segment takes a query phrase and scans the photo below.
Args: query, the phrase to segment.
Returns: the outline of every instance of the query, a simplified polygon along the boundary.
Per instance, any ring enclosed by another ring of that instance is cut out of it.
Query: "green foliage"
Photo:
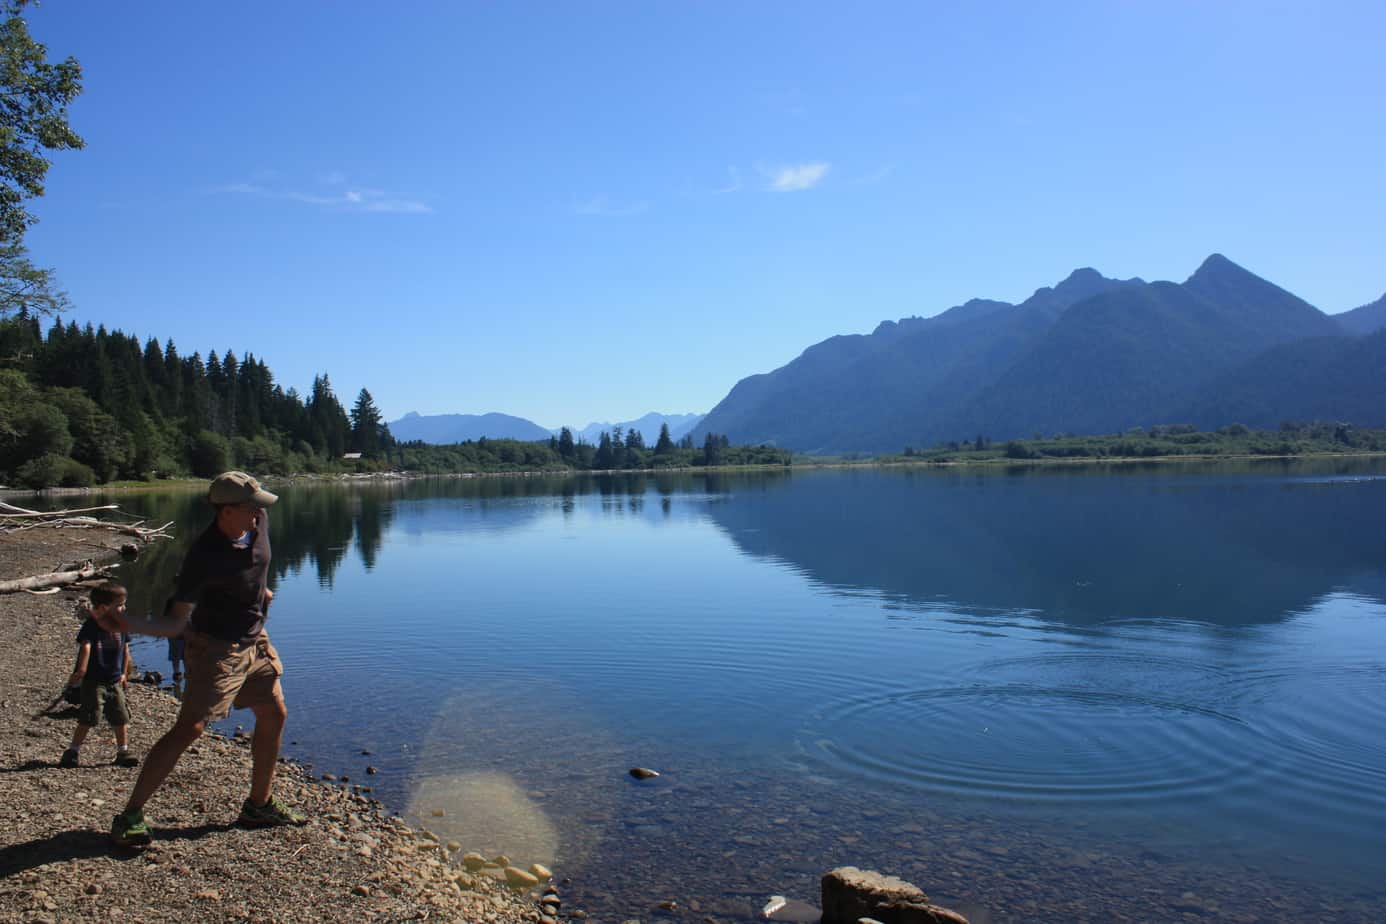
[[[1363,429],[1344,422],[1286,422],[1275,431],[1257,431],[1240,424],[1227,425],[1214,432],[1202,432],[1187,424],[1153,426],[1147,429],[1133,428],[1122,434],[1078,437],[1060,434],[1050,439],[1009,440],[1000,454],[986,440],[978,440],[983,445],[950,442],[925,451],[907,447],[902,458],[936,463],[986,461],[998,459],[1021,460],[1061,459],[1146,459],[1158,457],[1288,455],[1386,451],[1386,430]]]
[[[20,484],[36,490],[55,486],[70,487],[89,487],[97,483],[96,475],[91,468],[77,461],[57,453],[46,453],[29,460],[19,467],[16,477]]]
[[[202,477],[212,477],[231,468],[231,447],[227,439],[219,434],[204,430],[194,437],[190,450],[190,461],[193,474]]]
[[[42,195],[49,163],[45,152],[80,148],[85,144],[67,123],[67,107],[81,91],[81,69],[73,57],[59,63],[48,63],[46,47],[33,39],[21,14],[28,0],[5,0],[0,11],[0,91],[0,231],[0,319],[15,313],[54,313],[67,305],[65,294],[55,287],[51,271],[33,266],[22,243],[26,230],[37,220],[26,207],[26,200]]]
[[[73,440],[69,452],[74,459],[90,467],[100,481],[112,481],[121,471],[126,471],[135,454],[133,441],[113,417],[105,413],[86,395],[74,388],[57,388],[47,391],[46,399],[65,416]]]

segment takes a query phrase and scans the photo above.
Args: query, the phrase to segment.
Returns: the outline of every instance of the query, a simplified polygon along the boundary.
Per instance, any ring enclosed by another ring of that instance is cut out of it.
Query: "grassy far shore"
[[[302,472],[262,472],[266,483],[339,481],[358,478],[508,477],[530,475],[657,474],[661,472],[730,472],[802,470],[808,468],[871,467],[987,465],[1174,463],[1181,461],[1244,461],[1266,459],[1309,459],[1386,454],[1386,429],[1357,428],[1350,424],[1284,424],[1274,431],[1255,431],[1238,424],[1208,432],[1175,424],[1102,436],[1054,435],[997,442],[980,435],[972,441],[950,442],[924,449],[906,446],[904,452],[867,456],[863,454],[798,454],[773,447],[732,447],[740,460],[709,464],[700,459],[671,459],[671,464],[607,468],[586,468],[573,465],[506,463],[445,465],[420,464],[391,465],[391,459],[348,460],[325,470]],[[114,481],[102,485],[48,489],[55,495],[85,495],[89,493],[138,493],[153,490],[201,490],[208,478],[179,477]],[[438,446],[439,454],[456,449],[475,460],[471,443],[460,443],[456,447]],[[17,486],[0,485],[0,493],[13,496],[33,492]],[[481,445],[494,452],[499,444],[518,441],[481,441]]]

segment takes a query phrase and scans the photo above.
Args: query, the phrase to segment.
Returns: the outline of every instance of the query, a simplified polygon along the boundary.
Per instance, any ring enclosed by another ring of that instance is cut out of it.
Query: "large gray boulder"
[[[886,924],[968,924],[967,919],[958,913],[929,903],[927,895],[918,887],[899,878],[853,867],[839,867],[828,872],[822,878],[822,924],[855,924],[859,919],[868,918]]]

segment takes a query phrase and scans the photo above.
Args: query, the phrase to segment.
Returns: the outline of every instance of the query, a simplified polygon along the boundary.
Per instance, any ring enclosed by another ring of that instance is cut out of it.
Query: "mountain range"
[[[704,415],[695,413],[666,415],[654,411],[636,420],[613,423],[601,422],[593,422],[573,434],[576,440],[595,445],[603,432],[609,432],[618,427],[625,431],[635,429],[640,432],[647,446],[655,446],[662,425],[668,424],[671,439],[678,441],[681,437],[690,432],[702,421]],[[554,430],[555,436],[560,431]]]
[[[771,444],[807,452],[889,452],[982,434],[994,440],[1058,433],[1107,433],[1164,423],[1192,423],[1207,428],[1235,422],[1258,428],[1275,427],[1284,419],[1339,419],[1365,426],[1386,426],[1386,298],[1334,317],[1215,253],[1182,283],[1109,279],[1090,268],[1077,269],[1056,286],[1042,288],[1020,304],[976,299],[931,317],[882,322],[870,335],[837,336],[814,345],[780,369],[742,379],[691,433],[697,443],[709,432],[727,435],[733,443]]]
[[[433,444],[449,444],[484,438],[505,438],[528,441],[546,440],[559,434],[562,428],[550,430],[528,419],[494,412],[480,415],[466,414],[422,415],[410,411],[401,418],[388,424],[392,435],[400,441],[420,441]],[[620,427],[624,432],[633,428],[640,431],[647,445],[654,447],[662,425],[668,424],[671,438],[677,441],[701,421],[703,414],[680,414],[668,415],[652,412],[636,420],[616,423],[591,423],[580,431],[572,431],[576,440],[596,444],[601,434]]]

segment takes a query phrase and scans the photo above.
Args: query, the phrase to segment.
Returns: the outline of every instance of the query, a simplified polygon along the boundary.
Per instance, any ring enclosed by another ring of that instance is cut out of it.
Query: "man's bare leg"
[[[253,708],[256,719],[252,740],[252,776],[250,800],[256,806],[264,805],[270,798],[281,745],[283,731],[287,716],[287,708],[281,698],[273,702],[260,705]]]
[[[154,744],[147,755],[126,806],[126,811],[141,809],[158,789],[175,766],[184,751],[201,736],[205,728],[205,721],[185,722],[180,719],[171,729]]]

